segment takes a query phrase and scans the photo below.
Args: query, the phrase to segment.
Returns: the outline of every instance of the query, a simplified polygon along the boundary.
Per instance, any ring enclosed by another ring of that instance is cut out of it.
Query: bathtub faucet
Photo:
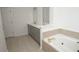
[[[77,43],[79,43],[78,41]]]

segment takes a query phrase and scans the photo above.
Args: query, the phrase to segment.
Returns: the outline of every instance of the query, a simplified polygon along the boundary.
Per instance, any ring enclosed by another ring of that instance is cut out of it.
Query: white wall
[[[43,7],[43,24],[45,25],[49,24],[49,7]]]
[[[52,24],[53,24],[53,22],[54,10],[53,12],[54,7],[50,7],[49,10],[49,23]]]
[[[49,23],[49,8],[45,7],[36,7],[33,9],[34,13],[33,14],[34,18],[33,19],[35,24],[36,22],[36,25],[44,25]]]
[[[6,42],[5,43],[5,38],[2,25],[1,12],[1,8],[0,10],[0,52],[2,52],[7,51]]]
[[[35,24],[36,22],[36,25],[42,25],[43,16],[42,18],[43,14],[42,11],[42,7],[36,7],[34,8],[33,9],[33,19]]]
[[[42,25],[43,23],[42,24],[43,19],[43,15],[42,11],[43,13],[43,8],[42,7],[38,7],[37,10],[38,13],[36,14],[38,15],[37,19],[37,23],[38,25]]]
[[[53,19],[52,24],[55,26],[60,27],[71,30],[78,32],[79,32],[79,8],[77,7],[71,7],[73,8],[69,7],[57,7],[55,8],[51,8],[51,12],[49,13],[53,14],[51,18],[52,21]],[[53,10],[53,11],[52,12],[52,10]]]
[[[28,30],[27,25],[29,23],[33,23],[33,8],[28,7],[24,8],[26,7],[22,8],[20,8],[16,7],[18,8],[14,8],[8,7],[10,8],[2,8],[2,16],[3,22],[4,30],[6,37],[13,36],[26,35],[28,34]]]

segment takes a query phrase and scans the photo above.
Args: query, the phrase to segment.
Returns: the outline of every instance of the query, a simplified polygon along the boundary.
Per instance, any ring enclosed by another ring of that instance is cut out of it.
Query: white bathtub
[[[56,51],[63,52],[75,52],[79,51],[79,39],[69,37],[65,35],[61,34],[57,34],[55,35],[44,39],[44,43],[45,42],[51,46],[51,47],[56,49]],[[51,41],[47,40],[50,39],[51,39]]]

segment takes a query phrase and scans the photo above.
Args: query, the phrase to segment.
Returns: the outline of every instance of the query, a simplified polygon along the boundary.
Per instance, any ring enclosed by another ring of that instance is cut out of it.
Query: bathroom
[[[0,52],[79,52],[79,15],[78,17],[79,13],[79,7],[0,7],[0,42],[1,40],[0,45]],[[2,33],[4,34],[1,34]]]

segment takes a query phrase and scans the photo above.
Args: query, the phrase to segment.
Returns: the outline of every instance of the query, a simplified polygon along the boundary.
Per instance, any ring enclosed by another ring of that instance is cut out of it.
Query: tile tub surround
[[[60,29],[61,33],[70,37],[71,37],[79,39],[79,32],[69,31],[71,30]]]
[[[42,48],[45,52],[57,52],[55,48],[52,47],[47,43],[43,41]]]
[[[59,34],[61,30],[60,29],[56,29],[54,30],[48,31],[43,33],[43,38],[49,37],[56,34]]]
[[[43,33],[43,38],[49,37],[56,34],[62,34],[75,38],[79,39],[79,32],[72,31],[60,28],[58,29],[57,29],[49,31]]]

